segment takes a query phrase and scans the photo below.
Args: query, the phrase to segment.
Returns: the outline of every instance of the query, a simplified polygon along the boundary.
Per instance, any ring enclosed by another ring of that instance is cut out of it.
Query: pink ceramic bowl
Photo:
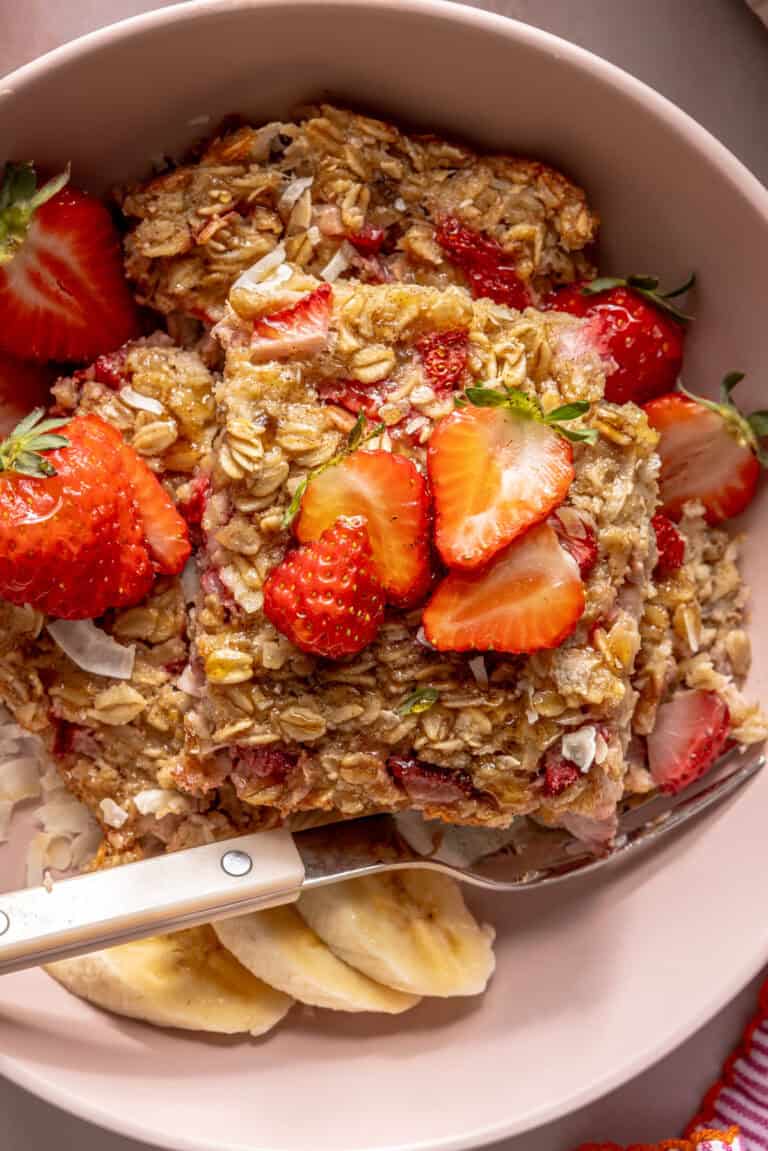
[[[421,1151],[469,1147],[524,1130],[585,1103],[648,1066],[712,1015],[768,959],[768,918],[751,898],[768,881],[768,846],[762,813],[768,801],[768,774],[726,806],[635,866],[543,893],[487,900],[481,911],[498,926],[498,973],[483,1000],[426,1004],[402,1020],[298,1013],[263,1042],[226,1042],[155,1031],[107,1016],[75,1000],[38,972],[6,977],[0,984],[0,1070],[46,1098],[103,1125],[169,1147],[198,1151]],[[549,158],[585,184],[603,215],[603,268],[656,272],[670,283],[698,271],[697,321],[689,350],[687,382],[695,390],[711,390],[728,368],[750,373],[741,400],[758,407],[768,344],[763,308],[768,250],[768,192],[704,130],[642,84],[578,48],[521,24],[434,0],[215,0],[165,9],[88,36],[22,69],[0,85],[0,156],[32,157],[55,169],[71,159],[77,181],[98,190],[147,170],[152,155],[182,148],[200,132],[199,116],[240,111],[261,119],[282,114],[299,100],[323,93],[488,145]],[[760,577],[764,532],[754,531],[748,548],[747,574],[755,588],[752,635],[765,634],[768,592]],[[757,639],[751,691],[764,699],[768,652]],[[0,869],[7,878],[13,863],[6,851]]]

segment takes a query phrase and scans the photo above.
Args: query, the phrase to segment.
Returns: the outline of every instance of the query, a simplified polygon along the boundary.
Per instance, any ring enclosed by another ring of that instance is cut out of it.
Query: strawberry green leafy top
[[[69,182],[70,172],[69,166],[60,174],[38,188],[34,166],[29,162],[15,164],[10,162],[5,165],[0,183],[0,266],[10,261],[24,242],[29,224],[36,210],[59,192]]]
[[[56,470],[52,463],[40,453],[44,451],[69,446],[69,441],[65,436],[52,434],[70,421],[66,418],[43,419],[45,412],[43,408],[35,409],[19,423],[8,438],[0,444],[0,472],[12,472],[35,477],[49,477],[56,474]]]

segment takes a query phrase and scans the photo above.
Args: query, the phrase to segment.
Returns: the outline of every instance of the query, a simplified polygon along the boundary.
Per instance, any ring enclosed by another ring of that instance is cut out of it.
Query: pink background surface
[[[759,176],[768,183],[768,142],[760,129],[768,99],[768,33],[737,0],[646,0],[639,6],[632,0],[498,0],[477,5],[528,21],[588,47],[646,80],[684,107],[726,143]],[[753,1010],[757,984],[750,987],[682,1048],[630,1084],[568,1118],[496,1147],[499,1151],[567,1151],[581,1140],[605,1138],[621,1141],[647,1140],[677,1135]],[[161,5],[132,0],[29,0],[0,0],[0,74],[72,37],[112,21]],[[61,1113],[0,1079],[0,1146],[27,1151],[47,1151],[51,1146],[68,1151],[138,1151],[147,1145],[104,1133]]]

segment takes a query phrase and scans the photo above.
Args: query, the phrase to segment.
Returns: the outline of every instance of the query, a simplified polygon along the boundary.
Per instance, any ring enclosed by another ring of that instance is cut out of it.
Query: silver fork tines
[[[321,827],[292,835],[287,829],[254,833],[56,882],[52,885],[0,894],[0,974],[138,939],[294,901],[304,888],[389,870],[418,867],[441,870],[462,881],[499,892],[530,889],[594,871],[644,845],[655,842],[732,793],[765,764],[762,756],[744,763],[731,752],[700,786],[677,795],[628,805],[619,822],[619,835],[599,856],[561,830],[547,830],[526,819],[517,820],[509,831],[454,826],[424,821],[417,815],[384,815]]]

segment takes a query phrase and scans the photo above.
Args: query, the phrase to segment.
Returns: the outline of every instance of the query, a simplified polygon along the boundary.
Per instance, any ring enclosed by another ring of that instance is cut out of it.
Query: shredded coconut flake
[[[323,280],[330,283],[334,282],[349,266],[351,261],[355,254],[354,248],[345,240],[339,247],[334,255],[320,272],[320,275]]]
[[[143,815],[153,814],[158,819],[168,814],[183,814],[190,810],[189,799],[173,789],[146,789],[134,795],[134,803],[138,811]]]
[[[487,687],[489,681],[485,661],[483,655],[479,655],[469,660],[469,666],[476,681],[481,687]]]
[[[63,620],[50,620],[47,625],[47,629],[57,644],[78,667],[91,673],[118,679],[129,679],[133,671],[135,652],[134,645],[123,646],[96,626],[92,620],[67,621]]]
[[[683,614],[687,640],[689,646],[692,653],[695,654],[699,651],[699,639],[689,613],[685,610]]]
[[[184,669],[176,681],[176,685],[179,690],[193,697],[202,697],[204,693],[205,680],[203,675],[195,669],[193,665],[188,664]]]
[[[121,807],[110,798],[105,798],[100,803],[100,809],[105,823],[112,828],[118,829],[122,827],[129,818],[129,814]]]
[[[307,177],[299,177],[291,181],[286,187],[278,201],[278,211],[282,214],[288,214],[307,189],[311,188],[313,181],[313,176]]]
[[[591,725],[586,725],[572,732],[566,733],[562,738],[562,753],[564,757],[577,765],[582,773],[587,773],[595,758],[596,750],[597,732],[595,727]]]
[[[233,284],[233,290],[239,288],[252,288],[267,279],[277,269],[284,264],[286,254],[284,245],[280,243],[273,249],[242,273]],[[285,269],[287,273],[282,279],[290,278],[291,272],[286,264]]]
[[[164,414],[164,407],[157,399],[145,395],[137,391],[129,385],[124,385],[120,390],[119,394],[122,401],[130,407],[139,410],[147,411],[159,415]]]

